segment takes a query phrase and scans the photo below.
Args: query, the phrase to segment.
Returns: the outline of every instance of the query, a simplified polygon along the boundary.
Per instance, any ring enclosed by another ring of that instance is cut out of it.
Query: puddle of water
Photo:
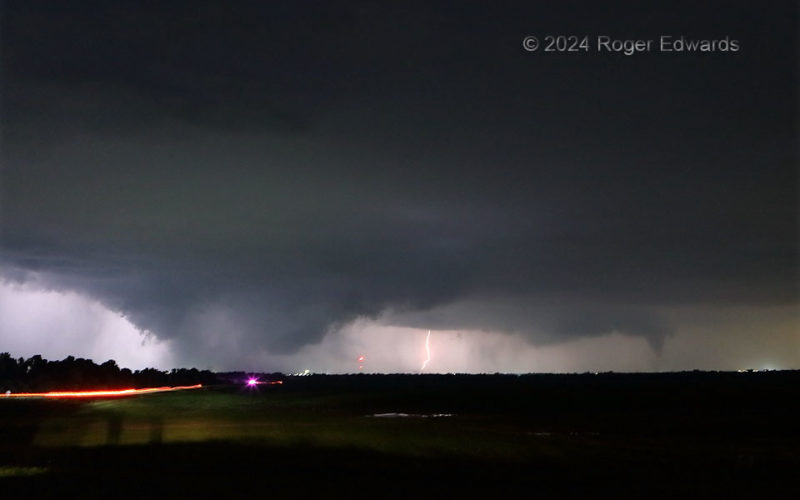
[[[370,417],[377,418],[441,418],[452,417],[456,414],[447,413],[425,414],[413,414],[393,412],[387,413],[378,413],[366,416]]]

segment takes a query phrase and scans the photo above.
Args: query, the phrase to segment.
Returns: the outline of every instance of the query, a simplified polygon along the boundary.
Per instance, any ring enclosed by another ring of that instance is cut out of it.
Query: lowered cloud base
[[[192,349],[181,348],[181,341],[168,341],[141,330],[125,318],[92,298],[72,292],[46,290],[31,283],[22,285],[0,280],[0,345],[13,355],[27,357],[38,353],[49,359],[61,359],[69,355],[102,361],[113,358],[121,366],[136,369],[148,367],[167,369],[179,366],[193,366],[218,370],[237,370],[328,373],[418,373],[426,357],[425,344],[426,329],[387,325],[385,316],[376,320],[358,319],[328,333],[318,343],[308,344],[291,354],[271,353],[257,344],[244,346],[228,321],[205,314],[194,319],[197,330]],[[726,341],[714,330],[720,323],[719,316],[692,330],[680,331],[665,338],[659,351],[643,337],[627,335],[617,332],[537,346],[523,335],[475,330],[434,330],[430,339],[431,360],[422,373],[561,373],[607,371],[630,372],[687,370],[697,368],[728,370],[747,368],[790,368],[800,365],[800,340],[795,330],[797,310],[786,308],[772,312],[783,318],[784,324],[753,334],[762,322],[763,310],[726,311]]]

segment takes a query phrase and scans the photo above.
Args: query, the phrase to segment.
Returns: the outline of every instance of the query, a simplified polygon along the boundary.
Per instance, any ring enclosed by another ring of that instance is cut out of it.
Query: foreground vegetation
[[[88,401],[0,400],[0,488],[37,496],[171,497],[220,496],[249,492],[257,495],[416,498],[459,494],[521,496],[525,492],[554,497],[585,497],[603,492],[646,497],[776,495],[793,490],[793,472],[800,463],[799,398],[800,376],[796,371],[752,374],[599,375],[565,376],[328,376],[287,378],[283,384],[257,387],[219,386],[191,391]]]

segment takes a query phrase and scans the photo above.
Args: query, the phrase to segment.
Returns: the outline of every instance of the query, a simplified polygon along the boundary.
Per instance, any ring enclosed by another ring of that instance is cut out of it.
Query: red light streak
[[[121,397],[151,393],[195,389],[201,388],[203,384],[197,384],[192,386],[158,387],[137,389],[133,388],[118,390],[77,391],[55,391],[40,393],[7,393],[0,395],[0,398],[19,397],[33,398],[37,397],[46,398],[82,398],[105,397]]]

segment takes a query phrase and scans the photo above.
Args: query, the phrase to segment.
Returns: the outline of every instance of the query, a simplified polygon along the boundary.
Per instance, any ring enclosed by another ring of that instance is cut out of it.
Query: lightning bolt
[[[427,356],[423,363],[421,367],[420,372],[421,373],[423,372],[426,366],[431,359],[430,342],[429,343],[430,339],[431,332],[432,331],[428,330],[425,343],[426,356]]]

